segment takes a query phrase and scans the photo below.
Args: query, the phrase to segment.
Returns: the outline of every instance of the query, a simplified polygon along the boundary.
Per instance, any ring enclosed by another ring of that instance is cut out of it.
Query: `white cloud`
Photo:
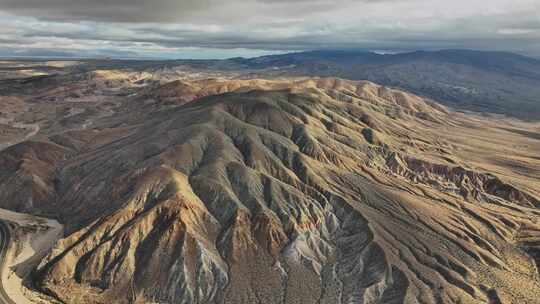
[[[85,0],[3,0],[0,4],[0,47],[66,50],[96,48],[106,45],[108,49],[145,55],[150,47],[153,55],[163,51],[164,56],[174,56],[176,50],[184,50],[195,47],[207,49],[299,50],[329,47],[338,48],[414,49],[461,48],[472,48],[516,51],[540,55],[540,48],[537,42],[540,37],[540,0],[455,0],[451,1],[433,0],[298,0],[294,1],[276,0],[235,0],[231,1],[203,0],[182,1],[178,0],[96,0],[92,2]],[[220,52],[208,51],[209,55],[215,56]],[[220,51],[226,55],[231,51]]]

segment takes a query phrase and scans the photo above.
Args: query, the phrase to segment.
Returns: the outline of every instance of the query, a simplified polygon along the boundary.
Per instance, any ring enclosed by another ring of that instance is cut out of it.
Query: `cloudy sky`
[[[463,48],[512,51],[540,58],[540,0],[333,0],[83,0],[0,0],[0,56],[66,56],[89,57],[102,56],[160,58],[221,58],[237,56],[247,57],[280,52],[319,49],[356,49],[402,51],[424,49]]]

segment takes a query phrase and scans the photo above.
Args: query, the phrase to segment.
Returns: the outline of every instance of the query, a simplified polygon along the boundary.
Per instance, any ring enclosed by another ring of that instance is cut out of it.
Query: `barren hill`
[[[496,120],[453,112],[430,100],[367,82],[356,82],[330,78],[272,80],[216,80],[171,82],[125,101],[116,114],[96,121],[93,128],[57,132],[35,141],[24,142],[0,152],[0,202],[2,208],[56,216],[67,228],[66,235],[39,266],[34,279],[41,290],[67,303],[424,303],[539,303],[540,207],[540,125],[512,120]]]

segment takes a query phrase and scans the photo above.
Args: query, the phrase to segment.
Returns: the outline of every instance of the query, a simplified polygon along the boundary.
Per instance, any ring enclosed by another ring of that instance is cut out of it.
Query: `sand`
[[[48,303],[35,292],[22,285],[26,277],[39,263],[55,243],[57,239],[61,237],[63,232],[63,226],[54,220],[34,216],[22,213],[13,212],[5,209],[0,209],[0,219],[17,224],[17,231],[12,232],[12,244],[16,241],[16,246],[11,246],[8,253],[7,260],[1,275],[5,290],[10,298],[17,303]]]

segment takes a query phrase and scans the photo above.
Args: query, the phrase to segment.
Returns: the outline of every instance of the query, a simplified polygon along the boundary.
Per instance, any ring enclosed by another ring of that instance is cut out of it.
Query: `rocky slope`
[[[498,121],[452,112],[432,101],[370,83],[327,78],[322,79],[252,80],[212,80],[170,83],[126,99],[114,115],[95,121],[93,128],[59,132],[5,149],[0,157],[0,203],[4,208],[56,216],[66,227],[66,234],[37,268],[35,279],[41,290],[67,303],[484,303],[539,303],[540,281],[537,267],[540,237],[540,158],[539,125],[509,120]]]

